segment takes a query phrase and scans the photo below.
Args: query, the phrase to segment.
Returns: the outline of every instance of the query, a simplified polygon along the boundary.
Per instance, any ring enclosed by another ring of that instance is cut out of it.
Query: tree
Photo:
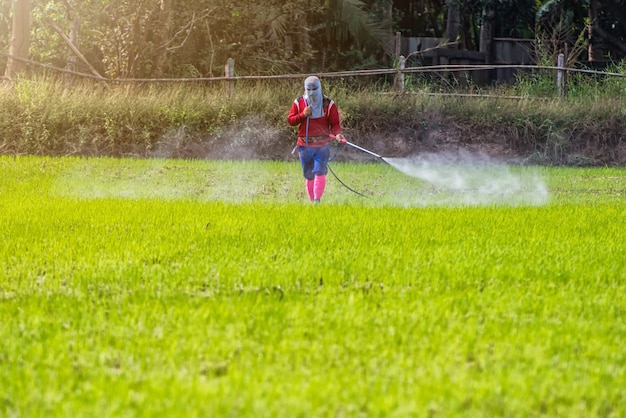
[[[494,37],[500,37],[520,38],[531,39],[534,37],[535,25],[535,18],[537,7],[535,0],[483,0],[483,6],[492,9],[498,18],[493,20],[494,30]]]
[[[382,45],[388,33],[383,22],[374,20],[368,13],[363,2],[359,0],[325,0],[323,4],[323,14],[317,17],[323,19],[318,25],[311,28],[321,51],[321,66],[316,68],[322,70],[332,70],[358,67],[368,60],[368,56],[375,56],[375,51],[383,51]]]
[[[186,68],[207,76],[223,75],[223,68],[228,58],[234,58],[237,63],[236,69],[238,74],[273,74],[302,70],[315,53],[311,43],[310,20],[317,11],[315,3],[303,0],[288,2],[277,0],[245,1],[213,0],[211,13],[191,35],[186,45],[173,53],[171,57],[174,64],[180,69]]]
[[[484,44],[481,48],[481,32],[485,40],[490,33],[491,37],[533,38],[535,22],[535,0],[448,0],[455,1],[459,4],[461,27],[459,31],[461,45],[467,50],[480,50],[485,49]]]
[[[491,64],[492,60],[494,31],[495,13],[493,5],[486,2],[483,5],[481,20],[480,34],[479,51],[485,54],[485,64]]]
[[[623,0],[589,0],[589,38],[588,57],[589,61],[603,61],[611,59],[616,60],[626,57],[626,9]]]
[[[567,44],[570,50],[570,62],[577,60],[579,53],[587,49],[587,57],[589,61],[595,61],[618,60],[626,57],[626,10],[623,0],[548,0],[542,4],[537,13],[538,35],[544,35],[543,39],[549,38],[553,45],[552,49],[562,48],[562,44]]]
[[[460,19],[461,19],[460,12],[460,7],[461,5],[459,0],[447,0],[446,4],[447,6],[446,36],[449,42],[456,42],[459,37]]]
[[[10,20],[9,20],[12,1],[10,0],[0,0],[0,50],[4,50],[9,45],[10,27]]]
[[[584,49],[584,36],[586,32],[585,19],[588,15],[587,4],[586,0],[548,0],[537,10],[536,25],[536,36],[538,47],[539,59],[548,58],[551,63],[555,63],[557,55],[568,51],[568,64],[572,64]]]
[[[445,22],[446,4],[445,0],[395,0],[393,3],[394,11],[394,18],[397,22],[398,30],[402,32],[403,36],[412,37],[442,37],[445,30]]]
[[[31,32],[22,30],[29,25],[28,13],[14,13],[33,0],[0,0],[0,46],[8,47],[8,11],[13,10],[17,30],[12,31],[22,40],[11,46],[12,51],[23,54],[16,46],[30,44],[25,55],[36,61],[65,67],[79,53],[86,59],[76,61],[76,71],[88,72],[94,66],[98,73],[115,78],[140,78],[222,76],[227,58],[235,58],[237,75],[328,71],[387,66],[394,49],[391,35],[400,30],[404,36],[426,36],[458,38],[460,48],[487,52],[490,48],[485,40],[494,37],[542,38],[559,29],[558,44],[580,42],[587,21],[591,30],[583,39],[594,59],[615,59],[626,55],[626,11],[623,0],[295,0],[281,0],[38,0],[33,3]],[[75,51],[65,37],[74,39]],[[16,59],[8,69],[14,72]]]
[[[153,74],[156,77],[163,77],[167,60],[169,40],[169,36],[171,31],[172,21],[172,17],[171,0],[159,0],[159,10],[155,34],[156,46]]]
[[[31,25],[30,14],[32,7],[31,0],[14,0],[12,27],[10,49],[10,54],[12,57],[28,59],[29,55],[30,39],[30,29]],[[24,69],[26,65],[25,62],[9,57],[4,76],[10,79],[17,73]]]

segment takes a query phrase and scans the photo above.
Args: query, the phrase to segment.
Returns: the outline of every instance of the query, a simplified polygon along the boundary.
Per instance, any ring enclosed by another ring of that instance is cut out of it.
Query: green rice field
[[[297,161],[260,161],[152,160],[2,156],[0,168],[0,417],[626,417],[626,168],[581,168],[506,166],[481,159],[388,160],[368,163],[332,162],[326,193],[319,206],[308,202]]]

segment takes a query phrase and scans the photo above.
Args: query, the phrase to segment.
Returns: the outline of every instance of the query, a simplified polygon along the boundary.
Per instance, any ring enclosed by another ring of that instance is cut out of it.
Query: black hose
[[[360,196],[368,198],[366,197],[370,197],[362,193],[355,190],[347,185],[338,177],[334,171],[330,166],[331,165],[327,165],[328,168],[336,179],[345,187],[352,192]]]
[[[330,158],[326,163],[328,168],[337,180],[341,184],[349,190],[354,193],[360,196],[365,197],[370,197],[357,191],[350,187],[341,180],[332,169],[328,163],[334,159],[338,153],[339,149],[338,145],[335,152],[335,155]],[[308,115],[306,121],[305,135],[306,147],[307,151],[309,150],[308,141],[309,119]]]

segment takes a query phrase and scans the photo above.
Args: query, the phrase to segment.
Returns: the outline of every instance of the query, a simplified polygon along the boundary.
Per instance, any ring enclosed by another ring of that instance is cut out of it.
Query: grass
[[[286,148],[293,142],[294,130],[286,124],[286,117],[294,98],[302,93],[301,80],[238,83],[234,95],[228,96],[222,84],[176,84],[145,86],[113,85],[108,89],[98,85],[66,83],[49,78],[21,79],[10,87],[3,85],[0,97],[0,155],[28,155],[215,158],[209,152],[243,142],[242,138],[263,145],[263,159],[280,159],[272,149]],[[390,94],[384,86],[364,84],[359,88],[345,80],[331,78],[324,81],[324,92],[337,102],[345,131],[358,142],[380,138],[398,138],[407,146],[425,145],[435,140],[432,136],[438,132],[458,132],[465,143],[499,142],[522,155],[534,154],[537,164],[597,165],[619,164],[621,160],[620,147],[626,109],[622,95],[615,93],[624,90],[623,79],[574,78],[571,97],[564,101],[554,96],[542,97],[532,91],[532,85],[554,81],[545,76],[540,80],[519,80],[515,86],[494,88],[497,94],[521,94],[528,99],[514,100],[502,98],[432,97],[427,94],[434,88],[433,82],[411,86],[405,95]]]
[[[313,206],[305,201],[297,163],[5,157],[0,159],[3,180],[0,184],[0,371],[0,415],[7,416],[505,416],[623,416],[626,359],[623,351],[626,262],[623,236],[625,170],[617,168],[571,169],[510,167],[511,176],[522,178],[530,171],[544,181],[550,198],[536,205],[505,201],[469,202],[450,198],[464,192],[403,175],[386,164],[333,164],[344,180],[369,192],[371,198],[361,198],[340,187],[331,177],[323,205]],[[399,190],[424,199],[398,199]],[[447,199],[423,200],[438,193]]]

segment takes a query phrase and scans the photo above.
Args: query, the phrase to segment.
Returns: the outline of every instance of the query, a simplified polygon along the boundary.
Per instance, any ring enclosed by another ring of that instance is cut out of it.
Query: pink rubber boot
[[[306,188],[310,201],[313,201],[314,199],[314,180],[308,180],[307,178],[306,183]]]
[[[325,174],[320,176],[315,176],[314,183],[313,191],[314,199],[313,201],[318,204],[324,192],[326,184],[326,178]]]

